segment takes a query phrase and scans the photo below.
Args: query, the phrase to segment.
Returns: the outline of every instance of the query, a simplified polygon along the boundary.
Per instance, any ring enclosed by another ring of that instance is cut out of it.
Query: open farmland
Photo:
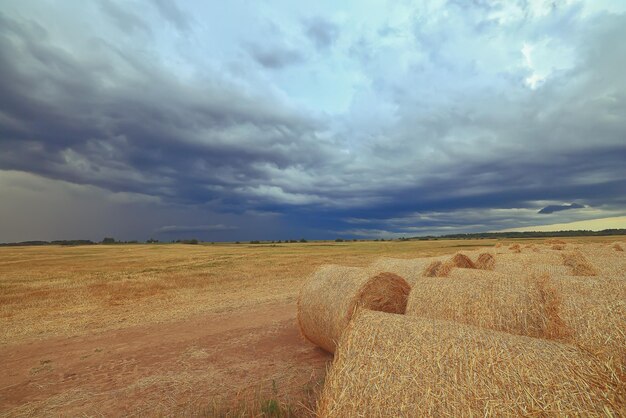
[[[547,271],[557,277],[587,278],[573,274],[580,260],[562,261],[562,251],[580,250],[596,270],[594,279],[601,289],[604,277],[613,281],[625,278],[626,256],[612,247],[616,237],[600,238],[565,239],[565,244],[540,244],[540,239],[495,247],[496,240],[321,243],[261,245],[126,245],[70,247],[0,247],[0,369],[5,371],[0,378],[0,415],[92,415],[105,410],[108,415],[214,415],[231,411],[271,412],[281,408],[297,415],[311,414],[332,356],[301,338],[295,319],[297,294],[307,277],[323,263],[382,269],[403,267],[385,257],[411,260],[424,257],[446,258],[461,251],[475,259],[478,252],[491,251],[497,260],[493,274],[514,276]],[[455,269],[450,276],[456,281],[470,269]],[[443,310],[439,299],[431,308],[432,316]],[[433,260],[417,260],[421,270]],[[454,320],[463,321],[457,312],[447,312]],[[565,307],[575,312],[576,305]]]

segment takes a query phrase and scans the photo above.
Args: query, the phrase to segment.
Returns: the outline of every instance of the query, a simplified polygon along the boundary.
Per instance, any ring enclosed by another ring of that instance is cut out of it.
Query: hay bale
[[[447,277],[454,266],[451,262],[434,261],[428,265],[423,272],[423,276],[430,277]]]
[[[406,259],[402,259],[382,257],[374,261],[367,269],[373,274],[381,272],[387,272],[397,274],[409,282],[409,284],[416,278],[422,276],[424,269],[429,263],[429,258]]]
[[[359,311],[342,337],[318,404],[318,417],[369,416],[378,417],[423,416],[596,416],[612,414],[618,417],[624,410],[624,402],[619,383],[597,359],[572,346],[549,341],[486,330],[453,322],[366,311]]]
[[[514,244],[510,246],[509,245],[509,250],[513,251],[515,253],[521,253],[521,248],[519,244]]]
[[[453,277],[449,277],[444,281],[426,277],[417,279],[409,296],[406,308],[406,315],[436,319],[449,320],[515,334],[543,338],[564,339],[568,334],[566,328],[559,316],[559,299],[547,276],[533,276],[523,279],[489,272],[475,273]]]
[[[547,245],[548,244],[565,245],[566,243],[565,241],[558,239],[549,239],[545,241]]]
[[[623,252],[624,250],[622,246],[618,243],[614,243],[612,247],[615,251],[618,251]]]
[[[302,288],[299,296],[297,313],[298,323],[302,334],[311,342],[330,352],[335,352],[336,342],[352,317],[354,310],[358,307],[379,311],[395,313],[404,313],[410,286],[404,279],[397,275],[390,273],[380,273],[372,276],[366,269],[330,265],[324,266],[314,273]]]
[[[564,265],[570,267],[573,275],[576,276],[597,276],[597,272],[591,263],[587,260],[583,254],[578,251],[571,253],[562,255]]]
[[[461,253],[457,253],[450,259],[444,262],[439,260],[431,262],[423,271],[422,275],[428,277],[447,277],[454,267],[460,268],[475,269],[476,267],[469,257]]]
[[[565,249],[566,247],[565,245],[559,244],[555,244],[550,247],[554,250],[561,251]]]
[[[559,314],[571,331],[570,343],[579,347],[596,356],[615,370],[617,375],[626,383],[626,283],[624,277],[609,278],[605,277],[580,277],[562,276],[552,278],[552,283],[560,295],[561,303]]]
[[[472,261],[469,257],[461,253],[458,253],[450,260],[454,267],[461,268],[475,269],[476,267]]]
[[[481,253],[475,263],[475,267],[478,269],[485,270],[493,270],[495,267],[495,257],[492,255],[488,253]]]

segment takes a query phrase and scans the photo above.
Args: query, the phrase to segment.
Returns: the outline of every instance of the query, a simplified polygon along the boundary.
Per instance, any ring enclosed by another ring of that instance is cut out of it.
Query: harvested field
[[[596,416],[608,414],[618,415],[624,412],[622,387],[610,370],[594,357],[569,345],[487,330],[453,322],[367,311],[359,311],[342,338],[320,400],[318,412],[321,417],[355,416],[365,411],[372,416]]]
[[[205,245],[144,245],[12,247],[0,248],[0,370],[9,371],[0,375],[0,416],[71,416],[94,415],[106,411],[108,415],[170,416],[175,415],[200,416],[257,414],[269,401],[283,412],[291,410],[299,417],[313,407],[331,355],[301,338],[296,320],[296,300],[302,284],[320,265],[332,263],[353,266],[367,266],[379,257],[410,262],[415,257],[451,256],[461,246],[465,249],[479,248],[496,241],[467,241],[318,243],[270,245],[225,244]]]
[[[495,249],[493,240],[331,243],[327,242],[280,245],[129,245],[74,247],[0,247],[0,369],[9,371],[0,376],[0,416],[89,416],[106,411],[108,415],[255,416],[271,407],[285,416],[312,416],[331,355],[301,337],[297,322],[297,297],[306,280],[325,263],[364,268],[370,277],[387,271],[402,276],[411,284],[424,280],[424,269],[433,262],[447,263],[460,250],[472,260],[487,252],[497,259],[492,271],[452,267],[447,276],[430,279],[449,288],[448,280],[459,284],[459,293],[468,292],[468,281],[504,278],[540,279],[547,273],[550,278],[542,303],[560,308],[543,310],[547,319],[557,312],[565,327],[552,320],[554,330],[566,329],[565,338],[537,322],[525,328],[520,315],[509,313],[504,301],[493,302],[502,309],[488,321],[545,333],[542,338],[562,341],[596,359],[619,376],[624,369],[626,256],[612,248],[617,238],[567,239],[568,252],[578,251],[596,268],[597,276],[573,276],[571,268],[563,264],[563,252],[554,250],[537,240],[519,242],[535,245],[538,252],[511,253],[507,244]],[[432,314],[454,315],[459,323],[479,320],[483,312],[448,308],[435,300]],[[515,283],[506,299],[515,304]],[[556,290],[556,298],[549,299],[550,289]],[[475,297],[487,301],[489,293]]]

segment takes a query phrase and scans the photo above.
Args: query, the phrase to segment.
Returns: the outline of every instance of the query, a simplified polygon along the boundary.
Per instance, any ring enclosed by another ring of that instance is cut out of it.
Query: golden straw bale
[[[450,260],[454,267],[461,268],[475,269],[476,267],[472,261],[469,257],[461,253],[458,253],[453,256],[454,257]]]
[[[410,283],[416,278],[421,276],[426,266],[429,265],[430,258],[402,259],[390,258],[384,257],[378,259],[366,268],[373,274],[380,272],[387,272],[396,274],[402,277]]]
[[[561,245],[565,245],[566,243],[565,241],[558,239],[549,239],[544,242],[547,244],[552,244]]]
[[[470,258],[461,253],[457,253],[450,259],[446,261],[437,260],[430,263],[423,271],[422,275],[428,277],[447,277],[454,267],[458,268],[475,269],[476,267]]]
[[[565,249],[566,247],[565,245],[561,244],[555,244],[550,247],[554,250],[560,251]]]
[[[495,266],[495,257],[492,255],[488,253],[481,253],[475,263],[475,267],[478,269],[485,270],[494,270]]]
[[[444,281],[426,277],[417,279],[409,296],[406,309],[406,315],[448,320],[516,334],[543,338],[564,339],[568,336],[567,328],[559,316],[559,298],[547,276],[532,276],[528,278],[518,278],[490,272],[461,273],[455,270],[455,274]]]
[[[356,308],[361,307],[372,310],[396,313],[404,313],[410,286],[404,279],[397,275],[390,273],[381,273],[371,276],[366,269],[354,267],[344,267],[332,265],[327,265],[317,270],[303,286],[299,295],[297,313],[298,323],[302,334],[311,342],[330,352],[334,352],[338,340],[343,330],[349,322]]]
[[[597,272],[593,266],[580,251],[562,255],[564,265],[570,267],[574,276],[597,276]]]
[[[424,276],[429,277],[447,277],[454,266],[452,263],[448,262],[437,261],[433,261],[432,263],[427,266],[423,273]]]
[[[561,303],[559,314],[571,332],[570,342],[593,354],[613,367],[626,383],[626,277],[609,278],[605,277],[581,277],[561,276],[552,278],[552,283],[560,295]]]
[[[509,249],[513,251],[515,253],[519,253],[521,252],[521,248],[519,244],[514,244],[510,246],[509,245]]]
[[[614,243],[612,247],[615,251],[621,251],[623,252],[624,250],[622,246],[618,243]]]
[[[624,412],[624,402],[619,381],[594,357],[570,345],[483,329],[454,322],[360,310],[342,336],[318,404],[318,417],[345,417],[368,416],[376,417],[465,416],[618,416]]]

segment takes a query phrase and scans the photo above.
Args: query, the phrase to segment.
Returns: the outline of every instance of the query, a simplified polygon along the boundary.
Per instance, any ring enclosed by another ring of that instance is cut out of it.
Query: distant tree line
[[[565,237],[588,236],[601,236],[626,235],[626,229],[607,229],[600,231],[579,230],[563,231],[539,232],[538,231],[520,232],[492,232],[478,233],[456,234],[452,234],[440,236],[419,236],[410,239],[425,240],[452,239],[487,239],[510,238],[542,238]]]
[[[518,238],[545,238],[562,237],[626,235],[626,229],[606,229],[601,231],[576,230],[570,231],[538,232],[492,232],[478,233],[452,234],[440,236],[419,236],[408,238],[403,237],[395,239],[398,241],[421,240],[462,239],[494,239],[505,238],[509,239]],[[89,240],[56,240],[52,241],[35,240],[31,241],[27,241],[8,243],[0,243],[0,246],[32,246],[55,245],[71,246],[88,245],[96,245],[96,242]],[[265,244],[269,243],[273,244],[290,243],[307,243],[307,239],[301,238],[300,240],[268,241],[261,241],[257,240],[249,241],[250,244]],[[140,244],[141,242],[135,240],[127,241],[118,241],[111,237],[105,237],[99,244],[109,245],[120,244]],[[200,244],[200,240],[194,238],[192,239],[175,240],[171,243],[194,244]],[[359,240],[351,239],[336,238],[334,242],[355,242]],[[145,242],[149,244],[159,243],[159,240],[151,238]],[[385,239],[379,238],[371,241],[385,241]],[[237,240],[234,244],[241,244]]]

